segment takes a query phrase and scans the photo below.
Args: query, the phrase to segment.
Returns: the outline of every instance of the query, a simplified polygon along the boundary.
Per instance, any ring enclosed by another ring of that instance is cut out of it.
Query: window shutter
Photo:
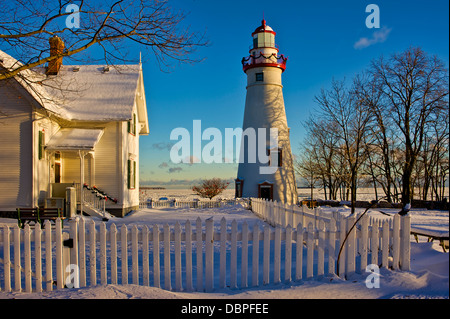
[[[128,175],[128,189],[132,188],[131,187],[131,160],[128,160],[127,171],[128,169],[127,177]]]
[[[44,156],[44,132],[40,130],[39,132],[38,141],[38,159],[41,160]]]
[[[133,134],[136,135],[136,114],[133,114]]]
[[[136,188],[136,161],[133,161],[133,188]]]

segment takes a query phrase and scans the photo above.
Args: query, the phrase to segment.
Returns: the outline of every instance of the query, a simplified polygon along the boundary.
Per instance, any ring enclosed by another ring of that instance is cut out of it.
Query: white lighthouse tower
[[[262,19],[262,24],[252,33],[253,41],[250,51],[250,56],[242,59],[243,69],[247,76],[247,90],[243,126],[243,136],[241,148],[240,160],[236,182],[236,197],[254,197],[270,199],[290,204],[297,204],[297,188],[295,179],[289,135],[282,90],[282,74],[286,68],[286,59],[283,55],[279,55],[279,51],[275,44],[275,32]],[[278,129],[278,144],[270,143],[270,129]],[[262,163],[263,155],[265,155],[267,162]],[[253,131],[256,135],[256,139],[251,135]],[[263,139],[264,143],[257,143]]]

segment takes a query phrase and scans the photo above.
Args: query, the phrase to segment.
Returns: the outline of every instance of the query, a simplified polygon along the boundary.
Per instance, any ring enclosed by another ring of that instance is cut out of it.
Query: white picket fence
[[[320,220],[316,229],[311,221],[307,224],[298,223],[294,229],[289,224],[286,228],[254,225],[232,221],[230,225],[224,218],[215,224],[212,219],[204,221],[197,219],[194,224],[187,220],[182,226],[178,221],[175,225],[131,226],[111,224],[107,230],[107,224],[76,218],[66,222],[64,229],[59,221],[53,226],[47,221],[43,228],[26,225],[25,228],[3,226],[0,230],[0,289],[7,291],[36,291],[60,289],[66,285],[78,287],[112,284],[133,284],[158,287],[169,290],[184,291],[211,291],[218,287],[245,288],[275,283],[332,276],[337,273],[344,278],[348,278],[354,273],[364,273],[368,263],[396,269],[409,270],[410,232],[410,217],[395,216],[392,229],[387,221],[380,229],[377,223],[370,227],[367,216],[361,219],[359,227],[354,227],[341,248],[347,233],[355,221],[355,217],[331,219],[326,229],[324,220]]]
[[[248,202],[248,200],[242,199],[228,199],[224,200],[207,201],[191,200],[155,200],[141,201],[139,207],[142,208],[198,208],[202,209],[207,208],[218,208],[230,206],[234,206],[239,204],[246,205]]]

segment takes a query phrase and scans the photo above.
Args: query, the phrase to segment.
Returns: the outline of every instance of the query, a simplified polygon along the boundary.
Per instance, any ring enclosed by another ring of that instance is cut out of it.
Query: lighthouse
[[[263,198],[289,204],[296,204],[298,196],[293,166],[293,160],[290,143],[289,130],[287,122],[282,89],[282,75],[286,68],[287,58],[280,54],[275,42],[275,32],[263,19],[261,24],[252,34],[253,42],[249,50],[250,55],[242,59],[243,70],[247,76],[246,98],[243,125],[243,133],[241,143],[241,151],[237,176],[235,181],[236,197],[252,197]]]

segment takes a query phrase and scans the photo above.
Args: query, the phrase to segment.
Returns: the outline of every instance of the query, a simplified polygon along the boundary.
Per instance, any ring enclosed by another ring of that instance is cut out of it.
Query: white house
[[[106,210],[116,216],[123,216],[130,211],[137,208],[139,204],[139,135],[149,135],[149,129],[142,68],[141,64],[137,65],[104,66],[100,65],[63,65],[61,59],[44,67],[25,71],[12,79],[0,82],[0,212],[13,212],[20,207],[42,207],[48,205],[52,199],[64,196],[65,188],[72,185],[76,187],[78,201],[84,212],[90,213],[87,195],[79,192],[81,188],[91,188],[95,186],[107,196]],[[0,51],[0,72],[4,72],[21,63],[4,52]],[[51,38],[50,45],[64,45],[59,38]]]

